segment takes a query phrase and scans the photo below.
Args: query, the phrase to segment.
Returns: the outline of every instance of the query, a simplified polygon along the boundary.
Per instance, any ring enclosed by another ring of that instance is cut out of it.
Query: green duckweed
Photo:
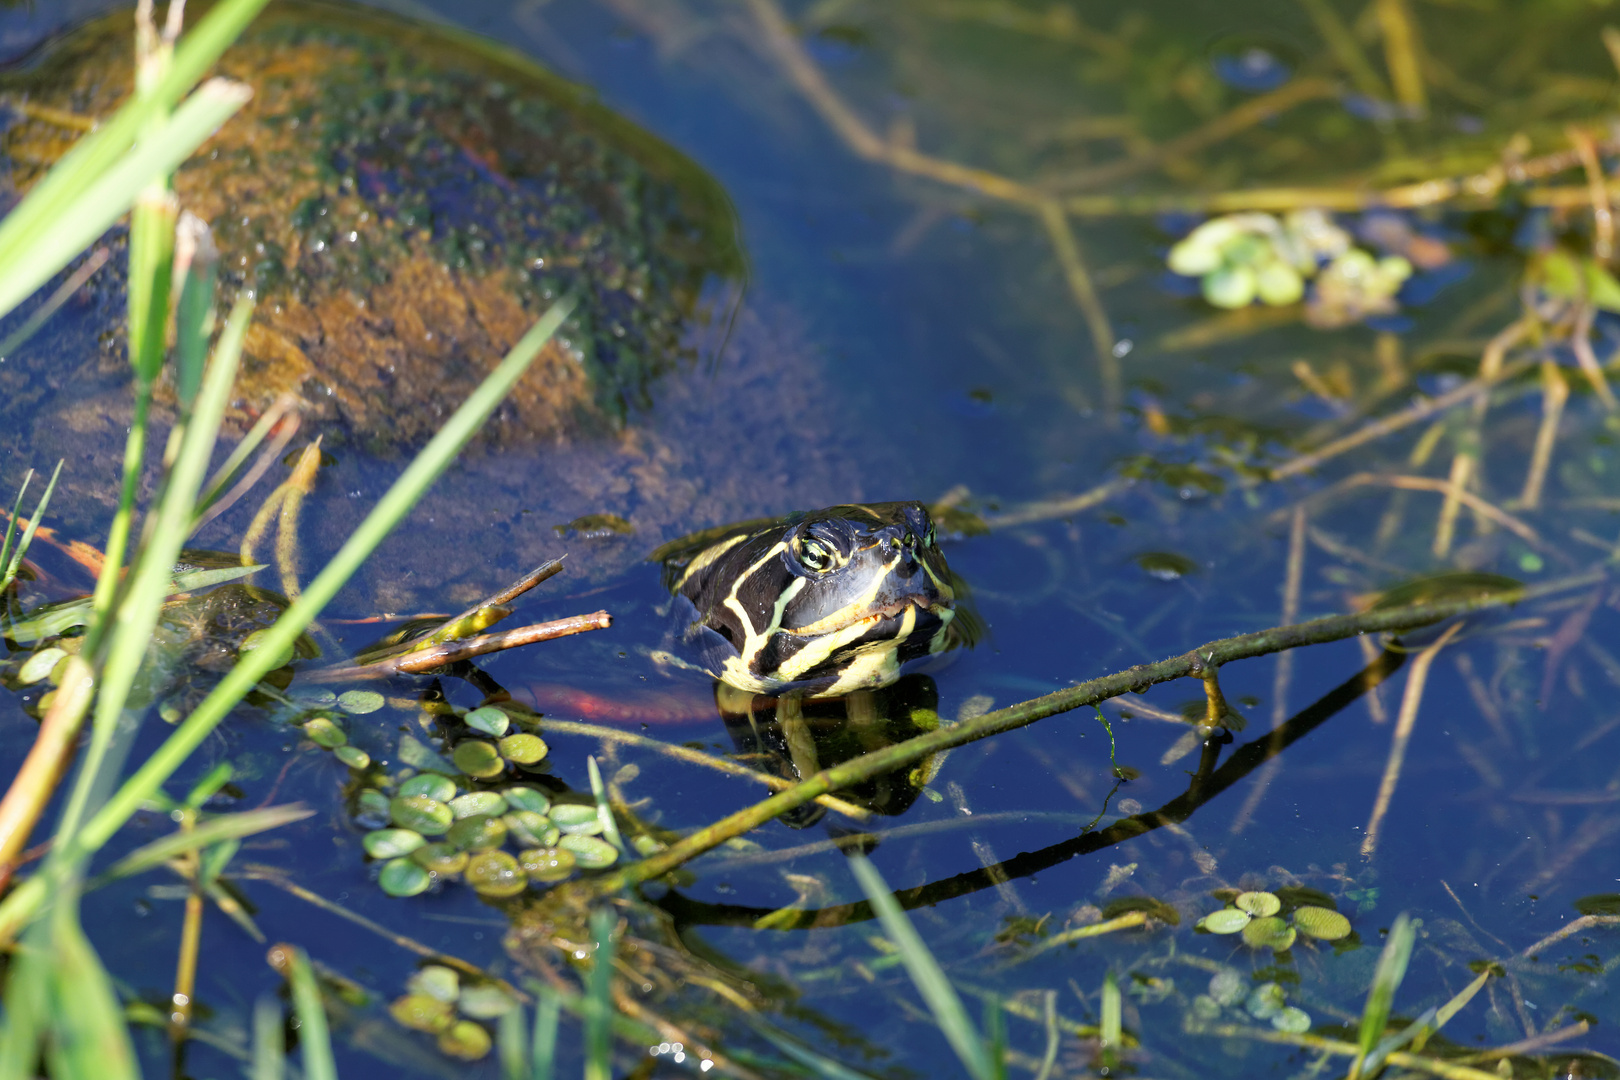
[[[561,834],[560,829],[545,815],[525,810],[515,810],[506,814],[503,819],[515,842],[527,847],[546,847],[554,845]]]
[[[448,1056],[468,1061],[479,1060],[488,1054],[492,1045],[491,1037],[485,1028],[473,1020],[464,1019],[455,1023],[440,1034],[437,1041],[440,1051]]]
[[[352,715],[366,715],[380,710],[386,702],[384,696],[376,691],[362,690],[350,690],[338,696],[336,703],[343,711]]]
[[[330,719],[323,717],[315,717],[306,722],[301,729],[304,736],[322,748],[333,749],[346,745],[347,738],[343,731]]]
[[[68,654],[60,648],[50,647],[34,653],[20,668],[17,675],[17,681],[22,685],[34,685],[50,676],[58,663],[64,660]]]
[[[448,805],[426,795],[398,796],[390,801],[390,816],[396,825],[430,836],[443,835],[449,828],[454,818]]]
[[[458,820],[453,823],[446,834],[446,840],[458,848],[470,851],[478,851],[500,847],[505,841],[508,831],[506,824],[501,818],[488,815],[479,815]]]
[[[510,718],[498,708],[487,706],[466,713],[462,721],[475,730],[498,738],[506,734],[510,726]]]
[[[1256,987],[1250,992],[1244,1006],[1247,1012],[1256,1019],[1267,1020],[1281,1011],[1285,1003],[1285,993],[1276,982],[1268,982]]]
[[[565,804],[553,805],[549,817],[564,834],[593,834],[601,831],[602,827],[595,805]]]
[[[379,876],[379,885],[387,895],[399,897],[414,896],[426,890],[431,885],[431,877],[425,869],[411,858],[394,858],[384,865]]]
[[[412,853],[411,858],[427,871],[442,876],[451,876],[462,873],[465,869],[469,860],[467,852],[448,842],[437,842],[425,845]]]
[[[453,969],[443,965],[429,964],[417,970],[407,981],[407,989],[413,992],[428,995],[436,1000],[448,1003],[455,1003],[460,993],[460,975]]]
[[[551,808],[551,800],[543,793],[533,788],[525,786],[515,786],[504,789],[503,793],[509,805],[514,809],[533,812],[539,814],[546,814]]]
[[[375,788],[368,788],[360,790],[356,797],[356,816],[386,819],[390,816],[390,801],[387,795]]]
[[[481,740],[466,740],[456,745],[452,753],[452,760],[456,768],[470,776],[487,779],[500,775],[505,770],[505,765],[494,745]]]
[[[349,745],[344,745],[335,748],[333,752],[335,757],[341,762],[353,769],[362,770],[368,767],[371,761],[369,754],[355,746]]]
[[[455,782],[447,776],[431,772],[422,772],[404,781],[397,790],[400,796],[423,795],[440,802],[448,802],[455,797],[457,788]]]
[[[420,848],[425,842],[421,834],[412,830],[400,828],[386,828],[370,832],[361,841],[368,855],[375,859],[386,860],[408,855]]]
[[[509,1012],[516,1003],[509,993],[493,983],[483,983],[464,987],[459,1002],[459,1009],[464,1015],[478,1019],[495,1019]]]
[[[555,847],[542,847],[523,850],[518,857],[521,867],[531,879],[547,883],[561,881],[570,876],[575,868],[577,860],[573,852]]]
[[[533,765],[544,759],[549,751],[547,744],[536,735],[525,733],[519,733],[505,736],[499,740],[499,751],[501,756],[519,765]]]
[[[1284,951],[1292,946],[1296,938],[1296,930],[1276,915],[1252,920],[1242,931],[1244,942],[1254,948],[1269,948],[1278,952]]]
[[[1275,895],[1268,892],[1253,891],[1240,894],[1234,901],[1235,907],[1256,918],[1263,918],[1276,915],[1281,909],[1281,900]]]
[[[1234,908],[1223,908],[1205,916],[1199,923],[1210,933],[1219,934],[1231,934],[1244,930],[1251,920],[1250,914]]]
[[[1298,1034],[1302,1034],[1309,1031],[1312,1024],[1312,1020],[1309,1014],[1298,1008],[1289,1006],[1283,1008],[1269,1018],[1271,1025],[1278,1030]]]
[[[410,1029],[433,1033],[447,1030],[455,1021],[455,1012],[449,1003],[423,993],[410,993],[396,1000],[389,1007],[390,1014],[399,1024]]]
[[[506,812],[508,805],[507,800],[497,792],[487,791],[476,791],[463,794],[449,801],[449,805],[454,816],[458,819],[484,815],[493,815],[498,816]]]
[[[471,858],[464,872],[467,882],[482,895],[502,898],[517,895],[527,887],[526,873],[509,853],[497,850],[487,850],[480,852]]]
[[[1293,917],[1294,926],[1302,934],[1322,940],[1331,941],[1338,940],[1349,935],[1351,931],[1351,924],[1345,916],[1336,911],[1316,906],[1304,906],[1295,910]]]
[[[586,869],[599,869],[612,865],[618,857],[618,852],[612,845],[596,836],[575,834],[562,836],[558,845],[559,849],[572,853],[578,865]]]
[[[1209,997],[1222,1006],[1230,1007],[1235,1006],[1244,999],[1246,992],[1245,980],[1238,972],[1230,968],[1224,968],[1211,977],[1208,988]]]

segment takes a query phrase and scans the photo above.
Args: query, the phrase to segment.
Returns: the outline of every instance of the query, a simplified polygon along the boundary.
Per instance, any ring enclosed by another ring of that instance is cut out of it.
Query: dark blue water
[[[750,266],[741,310],[765,331],[738,334],[713,382],[673,391],[638,421],[685,438],[727,415],[743,371],[820,418],[834,464],[733,509],[738,516],[794,509],[783,500],[934,499],[964,485],[968,507],[988,517],[1126,475],[1142,477],[1093,508],[947,541],[950,564],[972,585],[987,638],[934,677],[941,717],[1002,705],[1282,621],[1291,509],[1307,498],[1310,528],[1297,619],[1337,613],[1403,578],[1457,567],[1546,581],[1603,562],[1614,533],[1612,422],[1576,379],[1543,506],[1523,512],[1541,547],[1465,518],[1454,552],[1431,554],[1437,494],[1329,486],[1364,471],[1445,477],[1452,443],[1422,456],[1419,425],[1302,478],[1257,483],[1253,466],[1287,458],[1287,443],[1343,410],[1300,386],[1295,362],[1375,381],[1373,329],[1285,326],[1178,346],[1164,336],[1215,314],[1163,272],[1164,251],[1192,222],[1138,215],[1076,225],[1121,345],[1125,411],[1110,417],[1093,340],[1033,215],[863,161],[826,126],[757,46],[760,32],[741,8],[465,1],[421,5],[421,12],[498,39],[594,90],[605,104],[691,155],[731,196]],[[1412,1017],[1462,988],[1478,960],[1509,966],[1445,1031],[1459,1045],[1504,1045],[1586,1018],[1593,1031],[1562,1046],[1618,1055],[1614,928],[1592,928],[1527,959],[1518,954],[1578,916],[1577,898],[1620,892],[1620,743],[1613,705],[1620,619],[1607,581],[1471,625],[1434,663],[1375,858],[1360,853],[1411,664],[1371,695],[1353,696],[1273,763],[1238,779],[1184,822],[1091,851],[1081,833],[1182,796],[1200,753],[1163,760],[1187,727],[1109,706],[1119,763],[1141,772],[1116,787],[1103,723],[1088,709],[953,751],[910,809],[879,827],[935,826],[883,840],[872,858],[894,889],[920,889],[913,917],[977,1016],[984,996],[1012,999],[1027,1016],[1008,1019],[1015,1074],[1044,1053],[1040,993],[1053,990],[1065,1020],[1094,1025],[1105,972],[1121,975],[1140,1075],[1294,1075],[1305,1061],[1293,1048],[1182,1035],[1183,1018],[1217,963],[1283,986],[1320,1030],[1358,1017],[1384,931],[1403,910],[1424,921],[1396,1013]],[[763,852],[825,842],[830,828],[775,825],[700,861],[672,900],[688,939],[771,989],[770,1018],[827,1054],[874,1075],[955,1075],[958,1065],[869,923],[787,931],[753,929],[752,920],[787,904],[831,908],[862,895],[831,844],[773,862]],[[400,901],[379,892],[342,799],[346,768],[250,712],[223,728],[170,787],[175,794],[219,760],[233,763],[246,805],[303,799],[317,815],[246,844],[236,863],[278,866],[302,886],[392,930],[515,979],[525,974],[502,947],[506,921],[464,886]],[[603,556],[620,569],[595,579],[557,578],[522,603],[525,622],[606,607],[614,630],[491,658],[483,668],[505,687],[579,682],[607,694],[652,684],[702,694],[701,682],[664,675],[645,655],[667,643],[657,569]],[[1393,330],[1418,374],[1371,410],[1378,415],[1473,372],[1482,340],[1517,314],[1509,296],[1525,252],[1471,242],[1462,216],[1424,222],[1471,257],[1416,283]],[[871,120],[914,110],[933,145],[976,150],[971,87],[933,84],[898,16],[875,46],[817,38],[809,53]],[[86,925],[126,991],[158,1002],[168,993],[181,906],[157,872],[86,898]],[[1351,919],[1360,948],[1300,944],[1285,961],[1192,928],[1219,889],[1303,886],[1326,892]],[[258,881],[243,880],[262,928],[387,1000],[400,992],[418,957]],[[556,541],[505,504],[453,560],[413,545],[409,526],[333,612],[359,618],[389,603],[390,557],[419,568],[436,556],[459,588],[496,587]],[[1253,5],[1164,35],[1185,54],[1212,49],[1212,75],[1246,94],[1289,80],[1310,33]],[[1299,651],[1280,702],[1275,656],[1234,664],[1220,673],[1226,698],[1250,721],[1239,746],[1348,681],[1369,659],[1354,640]],[[253,999],[280,986],[259,944],[210,910],[198,988],[207,1028],[239,1046]],[[663,829],[692,830],[760,797],[753,787],[630,748],[611,760],[642,767],[628,792]],[[373,1007],[339,1024],[343,1076],[465,1073]],[[473,460],[421,512],[446,513],[469,488],[500,483],[523,506],[569,505],[555,488],[561,450]],[[1079,926],[1124,897],[1151,897],[1180,911],[1181,924],[1094,938],[1022,961],[998,930]],[[1483,489],[1499,505],[1518,493],[1541,404],[1531,392],[1493,409]],[[349,451],[327,473],[309,514],[341,521],[378,494],[400,466]],[[676,1005],[742,1047],[763,1048],[719,999],[689,994]],[[1082,116],[1120,108],[1120,88],[1103,78],[1050,84]],[[552,735],[552,775],[581,791],[594,740]],[[717,717],[648,728],[649,735],[730,751],[733,738]],[[1020,84],[998,38],[982,92],[1040,98],[1039,73]],[[67,12],[38,11],[0,21],[6,48],[38,38]],[[388,710],[354,742],[383,757],[412,713]],[[1190,680],[1150,691],[1147,704],[1175,715],[1202,694]],[[194,1043],[187,1073],[224,1076],[237,1068],[220,1050]],[[446,585],[413,580],[408,596],[425,611],[459,608]],[[1092,1075],[1091,1045],[1065,1038],[1060,1075]],[[334,528],[306,535],[308,566],[341,540]],[[1013,876],[934,886],[1007,859]],[[1270,66],[1233,45],[1270,29]],[[169,829],[151,814],[131,826],[128,847]],[[160,1033],[141,1044],[149,1074],[167,1067]],[[22,746],[32,722],[0,704],[8,736]],[[749,468],[795,469],[793,452],[774,448]],[[364,644],[371,629],[332,627],[344,646]],[[134,750],[141,756],[164,734],[153,718]],[[579,1029],[565,1025],[568,1071],[575,1067]],[[450,683],[453,704],[476,705],[478,692]],[[649,546],[671,535],[585,542]],[[230,546],[230,517],[205,541]],[[1345,108],[1321,124],[1366,124]],[[1406,507],[1380,539],[1381,516]],[[684,1075],[667,1061],[645,1075]]]

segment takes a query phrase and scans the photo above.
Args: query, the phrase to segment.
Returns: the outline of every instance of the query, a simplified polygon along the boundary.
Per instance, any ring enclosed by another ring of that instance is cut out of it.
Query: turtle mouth
[[[908,608],[917,610],[919,614],[932,611],[937,607],[950,607],[938,598],[919,593],[899,597],[883,606],[865,608],[858,614],[843,609],[806,626],[795,628],[783,628],[783,632],[799,637],[815,637],[844,631],[859,626],[869,629],[877,626],[885,620],[902,616]]]

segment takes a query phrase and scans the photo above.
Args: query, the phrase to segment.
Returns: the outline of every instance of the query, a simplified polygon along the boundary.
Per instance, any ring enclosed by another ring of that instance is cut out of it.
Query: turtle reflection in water
[[[651,558],[663,563],[681,639],[716,682],[716,702],[741,751],[774,759],[784,772],[803,778],[819,770],[828,760],[844,760],[937,725],[937,697],[931,680],[917,672],[942,662],[956,645],[971,642],[970,622],[955,609],[961,587],[946,565],[929,511],[917,501],[842,506],[713,530],[661,547]],[[920,774],[891,791],[892,778],[883,778],[873,791],[858,793],[875,809],[901,814],[928,776]],[[791,824],[803,826],[819,817],[819,808],[811,807]]]

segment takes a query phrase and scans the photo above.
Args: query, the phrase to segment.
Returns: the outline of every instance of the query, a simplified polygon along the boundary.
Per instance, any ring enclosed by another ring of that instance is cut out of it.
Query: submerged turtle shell
[[[583,302],[499,413],[488,437],[506,444],[612,427],[682,355],[682,337],[707,279],[736,274],[741,264],[728,202],[714,180],[679,153],[516,54],[457,31],[340,5],[304,1],[273,4],[222,59],[219,72],[250,84],[255,96],[174,178],[180,204],[211,223],[221,252],[223,293],[252,287],[259,301],[238,387],[237,417],[250,418],[284,389],[302,393],[325,430],[344,429],[375,449],[421,443],[556,297],[572,292]],[[15,190],[25,191],[79,134],[59,116],[102,117],[112,113],[132,85],[132,18],[126,13],[94,21],[47,45],[2,87],[20,105],[3,143]],[[121,303],[108,302],[100,335],[103,349],[122,359]],[[116,255],[102,275],[122,277],[124,260]]]

